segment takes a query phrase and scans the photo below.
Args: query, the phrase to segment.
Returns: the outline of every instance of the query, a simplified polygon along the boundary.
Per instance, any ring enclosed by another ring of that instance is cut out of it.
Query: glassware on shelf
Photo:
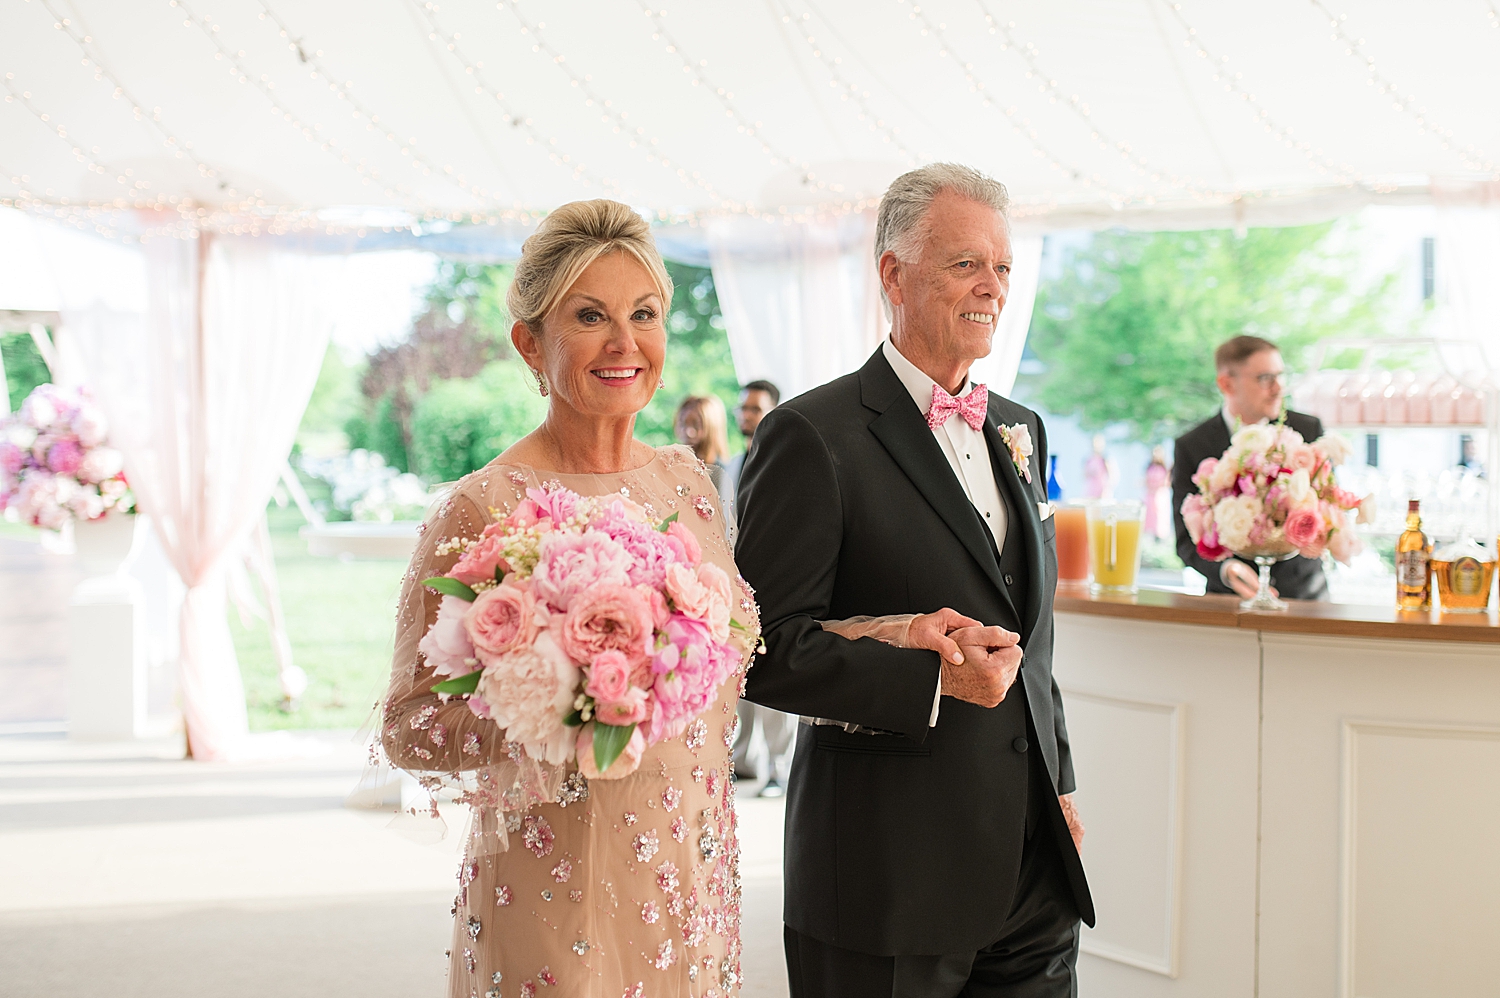
[[[1456,397],[1459,387],[1455,379],[1449,375],[1443,374],[1434,380],[1429,390],[1430,410],[1430,422],[1436,425],[1451,425],[1455,423],[1456,409]]]
[[[1392,374],[1388,371],[1374,371],[1367,375],[1365,383],[1360,392],[1360,423],[1364,425],[1377,425],[1385,422],[1385,399],[1386,393],[1392,382]]]
[[[1133,593],[1137,591],[1140,560],[1143,504],[1135,500],[1117,500],[1090,503],[1087,508],[1087,523],[1089,534],[1094,591],[1106,593]]]
[[[1407,389],[1407,422],[1411,425],[1425,425],[1431,423],[1431,402],[1432,378],[1416,378]]]
[[[1337,425],[1350,426],[1360,425],[1363,417],[1362,394],[1369,377],[1363,373],[1354,373],[1343,379],[1338,392],[1337,417]]]
[[[1382,422],[1388,425],[1404,425],[1410,422],[1409,415],[1408,394],[1416,378],[1412,371],[1396,371],[1383,391],[1383,417]]]

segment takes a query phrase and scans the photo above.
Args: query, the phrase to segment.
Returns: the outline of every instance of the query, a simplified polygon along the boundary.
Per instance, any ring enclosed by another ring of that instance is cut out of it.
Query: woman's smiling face
[[[539,337],[518,323],[516,342],[527,362],[544,373],[553,398],[582,414],[602,418],[618,418],[636,414],[650,402],[662,374],[666,346],[665,303],[649,270],[628,252],[618,251],[599,257],[585,269],[545,320]]]

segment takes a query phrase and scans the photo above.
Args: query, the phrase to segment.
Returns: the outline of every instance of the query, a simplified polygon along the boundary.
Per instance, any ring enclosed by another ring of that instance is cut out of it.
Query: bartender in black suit
[[[1255,336],[1237,335],[1215,350],[1216,383],[1224,399],[1222,410],[1176,440],[1172,475],[1173,507],[1177,551],[1184,563],[1206,576],[1208,593],[1237,593],[1248,600],[1258,591],[1258,571],[1251,563],[1232,557],[1217,563],[1198,554],[1180,511],[1185,498],[1197,490],[1191,479],[1204,459],[1221,457],[1230,445],[1232,433],[1244,425],[1277,420],[1283,408],[1286,374],[1281,354],[1274,342]],[[1297,556],[1272,566],[1273,586],[1281,597],[1308,600],[1328,600],[1328,587],[1320,561]],[[1288,410],[1285,423],[1310,443],[1323,435],[1322,423],[1314,416]]]

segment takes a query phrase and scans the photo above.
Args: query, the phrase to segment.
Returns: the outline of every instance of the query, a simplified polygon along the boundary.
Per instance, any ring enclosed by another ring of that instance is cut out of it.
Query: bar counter
[[[1060,586],[1056,599],[1055,675],[1064,695],[1080,809],[1088,832],[1083,850],[1100,922],[1082,941],[1080,994],[1090,996],[1263,996],[1353,998],[1494,993],[1500,972],[1500,847],[1500,623],[1494,614],[1401,613],[1392,608],[1293,602],[1285,613],[1243,613],[1236,598],[1143,590],[1134,596],[1098,596]]]

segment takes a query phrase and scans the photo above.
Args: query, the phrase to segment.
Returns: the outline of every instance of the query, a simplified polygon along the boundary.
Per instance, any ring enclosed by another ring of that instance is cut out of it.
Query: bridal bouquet
[[[123,459],[119,451],[106,446],[106,422],[101,412],[84,394],[43,384],[33,390],[16,413],[0,421],[0,509],[35,527],[59,530],[71,519],[94,520],[110,511],[133,512],[135,502],[123,471]]]
[[[744,628],[731,618],[732,584],[724,571],[704,560],[697,539],[673,516],[654,522],[639,505],[620,496],[586,497],[560,487],[533,490],[507,518],[487,526],[478,538],[448,540],[437,553],[462,555],[447,575],[422,581],[443,595],[436,621],[417,647],[443,681],[431,688],[442,696],[463,696],[474,714],[491,720],[532,759],[558,765],[575,759],[586,778],[620,778],[635,770],[645,746],[679,735],[714,702],[717,689],[739,666],[741,656],[727,643],[732,629]]]
[[[1346,513],[1361,506],[1360,498],[1337,487],[1333,470],[1349,457],[1349,444],[1341,437],[1326,435],[1308,445],[1296,431],[1281,425],[1258,424],[1243,427],[1233,435],[1231,445],[1222,457],[1204,459],[1192,480],[1200,491],[1185,498],[1181,512],[1200,556],[1219,562],[1233,554],[1276,557],[1294,553],[1317,559],[1326,551],[1345,564],[1360,547]]]

